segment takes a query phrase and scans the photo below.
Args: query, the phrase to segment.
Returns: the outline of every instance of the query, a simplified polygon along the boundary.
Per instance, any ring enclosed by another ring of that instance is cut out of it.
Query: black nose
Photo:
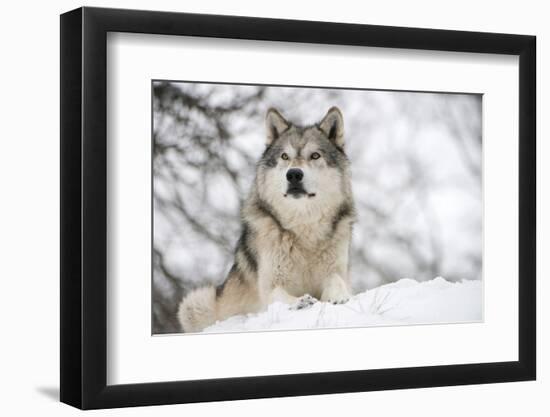
[[[292,168],[287,171],[286,176],[288,181],[292,184],[297,184],[302,181],[303,177],[303,171],[300,169]]]

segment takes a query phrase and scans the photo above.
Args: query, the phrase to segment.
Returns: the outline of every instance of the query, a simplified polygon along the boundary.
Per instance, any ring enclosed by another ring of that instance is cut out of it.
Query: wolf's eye
[[[289,159],[288,154],[284,153],[281,155],[281,157],[283,160],[287,160]]]
[[[315,152],[311,154],[311,159],[316,160],[320,158],[322,156],[317,152]]]

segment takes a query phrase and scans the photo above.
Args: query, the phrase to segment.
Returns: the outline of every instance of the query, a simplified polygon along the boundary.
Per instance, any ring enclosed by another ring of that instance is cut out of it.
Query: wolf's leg
[[[302,309],[310,306],[317,300],[307,293],[298,298],[287,291],[292,275],[293,261],[289,255],[292,249],[293,240],[288,235],[277,230],[277,233],[269,239],[267,234],[262,236],[268,243],[264,245],[264,255],[260,257],[258,272],[258,288],[261,300],[264,308],[275,302],[281,302],[290,305],[292,309]]]
[[[339,274],[332,274],[327,280],[321,296],[321,301],[329,302],[335,304],[342,304],[348,301],[351,297],[351,293],[346,283]]]

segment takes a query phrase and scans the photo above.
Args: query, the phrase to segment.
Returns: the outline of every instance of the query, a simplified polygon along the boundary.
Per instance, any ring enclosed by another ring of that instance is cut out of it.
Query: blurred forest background
[[[407,277],[421,281],[441,276],[450,281],[481,279],[482,247],[482,95],[276,87],[168,82],[156,81],[153,85],[153,189],[154,211],[153,266],[153,334],[180,332],[175,313],[182,296],[192,289],[210,283],[217,285],[223,281],[233,261],[233,253],[240,231],[239,209],[253,179],[256,163],[264,148],[264,114],[270,106],[278,108],[287,119],[298,124],[310,124],[319,121],[331,106],[337,105],[344,114],[346,151],[351,161],[353,188],[358,214],[352,243],[351,270],[354,293]]]

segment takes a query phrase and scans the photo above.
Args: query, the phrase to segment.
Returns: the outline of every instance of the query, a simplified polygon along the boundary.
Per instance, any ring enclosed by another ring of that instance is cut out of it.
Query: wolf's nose
[[[286,176],[287,180],[292,184],[296,184],[303,180],[303,171],[300,169],[294,168],[287,170]]]

